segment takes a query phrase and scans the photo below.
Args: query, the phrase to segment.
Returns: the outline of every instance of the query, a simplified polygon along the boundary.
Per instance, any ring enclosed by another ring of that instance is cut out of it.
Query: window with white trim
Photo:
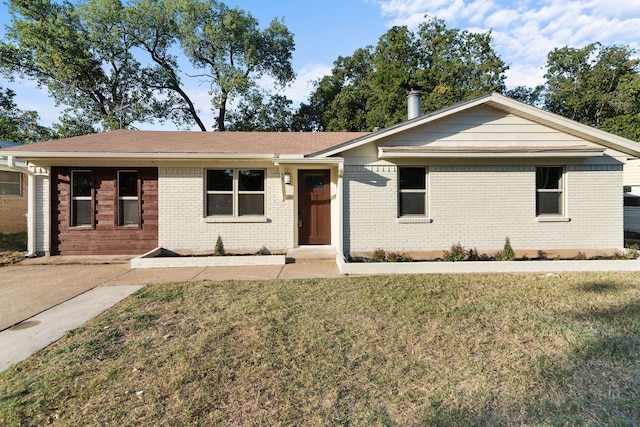
[[[560,166],[546,166],[542,167],[536,167],[536,216],[562,216],[564,213],[564,168]]]
[[[75,170],[71,172],[71,226],[77,227],[86,226],[92,226],[93,222],[93,216],[92,212],[93,202],[93,179],[91,171],[83,170]]]
[[[415,216],[419,216],[423,217],[427,215],[427,167],[399,167],[399,184],[398,211],[400,217]]]
[[[0,171],[0,196],[20,196],[22,193],[22,183],[21,179],[22,174],[20,172],[4,171]]]
[[[232,217],[249,216],[265,216],[265,183],[266,171],[262,169],[211,169],[206,171],[206,216],[228,216]]]
[[[118,171],[117,177],[118,199],[118,226],[139,226],[140,212],[139,186],[138,171]]]

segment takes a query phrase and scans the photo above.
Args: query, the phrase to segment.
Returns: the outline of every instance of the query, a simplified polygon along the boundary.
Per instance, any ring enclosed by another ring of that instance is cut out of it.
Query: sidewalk
[[[99,259],[87,257],[47,257],[26,260],[17,265],[0,268],[0,359],[0,372],[59,339],[69,330],[78,327],[146,285],[176,281],[221,280],[262,280],[304,278],[342,277],[334,262],[294,263],[281,266],[167,268],[151,269],[130,269],[128,257],[103,257]]]

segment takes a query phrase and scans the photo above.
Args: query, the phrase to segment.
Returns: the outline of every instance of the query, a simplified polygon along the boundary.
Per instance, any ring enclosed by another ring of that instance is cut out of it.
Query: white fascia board
[[[321,165],[323,164],[338,165],[344,163],[344,158],[340,157],[334,157],[326,158],[322,157],[318,158],[310,157],[280,157],[273,159],[274,165],[287,164],[317,164]]]
[[[100,153],[90,152],[8,152],[9,156],[19,157],[26,160],[38,160],[67,158],[72,159],[120,159],[143,160],[202,160],[231,159],[239,159],[243,160],[252,159],[261,160],[274,158],[274,154],[216,153],[137,153],[103,152]]]

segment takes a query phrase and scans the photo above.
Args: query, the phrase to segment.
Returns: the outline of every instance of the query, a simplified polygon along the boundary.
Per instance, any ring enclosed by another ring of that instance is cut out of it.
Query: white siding
[[[407,131],[395,136],[390,140],[381,141],[380,145],[425,145],[430,144],[434,146],[529,146],[582,145],[594,145],[577,137],[499,110],[484,106],[461,112],[453,116],[444,118],[421,127]]]
[[[267,169],[266,189],[266,221],[258,222],[239,222],[231,218],[226,222],[212,222],[205,218],[205,168],[167,167],[160,167],[158,179],[159,191],[159,245],[171,250],[210,251],[214,249],[218,234],[222,237],[226,250],[258,251],[263,245],[272,251],[287,249],[294,246],[293,210],[293,199],[289,197],[283,200],[281,182],[278,167],[250,165],[239,165],[233,167],[262,168]],[[291,191],[291,186],[285,186],[287,191]]]

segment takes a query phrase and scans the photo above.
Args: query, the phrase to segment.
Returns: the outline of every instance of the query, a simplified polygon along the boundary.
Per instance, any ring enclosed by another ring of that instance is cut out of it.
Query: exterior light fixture
[[[288,185],[291,184],[291,175],[290,173],[286,173],[283,175],[283,179],[284,183]]]

